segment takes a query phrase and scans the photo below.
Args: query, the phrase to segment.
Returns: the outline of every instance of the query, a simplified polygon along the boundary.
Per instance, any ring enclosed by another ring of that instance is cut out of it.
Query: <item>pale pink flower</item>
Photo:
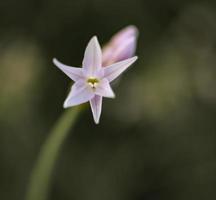
[[[102,52],[102,60],[103,66],[106,66],[119,61],[132,57],[135,53],[137,43],[138,31],[136,27],[132,25],[130,25],[121,30],[113,36],[109,42],[103,47]]]
[[[119,62],[113,64],[102,68],[102,53],[101,48],[96,36],[94,36],[90,41],[87,46],[84,54],[84,58],[82,64],[82,68],[71,67],[60,63],[57,59],[53,59],[54,64],[61,70],[70,78],[75,82],[72,87],[70,92],[64,103],[64,108],[66,108],[84,103],[90,101],[91,108],[93,115],[95,123],[98,124],[100,118],[102,106],[102,97],[114,98],[115,95],[110,85],[110,81],[111,82],[115,79],[133,63],[136,61],[137,57],[135,56]]]

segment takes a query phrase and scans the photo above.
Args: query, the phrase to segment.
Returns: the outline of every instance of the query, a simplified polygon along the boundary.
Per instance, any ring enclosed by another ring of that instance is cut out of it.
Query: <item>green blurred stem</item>
[[[30,179],[30,184],[29,182],[27,193],[26,200],[47,200],[50,188],[51,183],[51,179],[55,165],[57,159],[61,149],[61,147],[68,134],[71,131],[69,131],[74,125],[78,116],[78,115],[81,111],[83,107],[79,106],[78,107],[74,107],[66,110],[64,112],[55,125],[50,134],[46,140],[40,151],[38,159],[33,169]]]

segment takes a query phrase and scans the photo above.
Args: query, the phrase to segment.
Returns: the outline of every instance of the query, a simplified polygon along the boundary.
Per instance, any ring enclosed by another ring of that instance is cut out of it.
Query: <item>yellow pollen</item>
[[[97,87],[96,86],[99,82],[99,80],[98,79],[94,77],[91,77],[87,79],[87,83],[93,88]]]

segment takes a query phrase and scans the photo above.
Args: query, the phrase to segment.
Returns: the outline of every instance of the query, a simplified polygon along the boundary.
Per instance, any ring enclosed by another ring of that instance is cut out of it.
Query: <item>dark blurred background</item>
[[[216,0],[188,0],[121,0],[117,1],[99,0],[43,0],[1,0],[0,5],[0,200],[23,200],[28,183],[30,174],[39,152],[41,146],[47,137],[51,128],[63,111],[62,105],[68,91],[70,80],[52,64],[52,58],[56,57],[64,63],[69,65],[80,66],[86,44],[91,37],[96,34],[101,44],[105,44],[115,32],[128,25],[133,24],[137,26],[140,32],[137,53],[140,60],[113,86],[118,98],[114,100],[104,99],[102,118],[100,125],[96,126],[93,121],[89,107],[80,117],[73,132],[67,139],[64,145],[53,176],[53,182],[50,199],[56,200],[195,200],[216,199],[216,65]]]

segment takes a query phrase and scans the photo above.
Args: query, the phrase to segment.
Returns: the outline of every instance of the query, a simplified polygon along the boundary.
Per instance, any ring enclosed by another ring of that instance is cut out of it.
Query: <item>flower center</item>
[[[96,78],[94,77],[90,77],[87,79],[87,83],[93,88],[95,88],[99,82],[100,81]]]

